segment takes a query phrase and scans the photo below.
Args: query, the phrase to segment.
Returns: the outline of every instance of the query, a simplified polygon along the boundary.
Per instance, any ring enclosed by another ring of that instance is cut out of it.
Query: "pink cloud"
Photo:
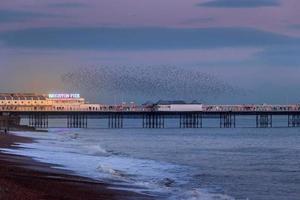
[[[300,1],[296,0],[283,0],[281,6],[254,8],[249,9],[245,8],[238,9],[222,8],[209,8],[196,6],[197,3],[208,2],[205,0],[188,0],[184,1],[180,0],[121,0],[93,0],[85,1],[79,0],[71,2],[86,4],[86,6],[69,8],[61,7],[63,8],[47,6],[51,3],[62,3],[71,1],[46,1],[30,0],[26,1],[18,0],[11,1],[5,0],[0,3],[1,9],[7,9],[22,10],[55,14],[64,16],[56,18],[42,19],[34,19],[30,22],[10,24],[2,24],[0,30],[33,27],[41,27],[56,26],[60,27],[71,26],[136,26],[185,27],[201,28],[214,27],[248,27],[280,33],[299,36],[299,31],[286,28],[291,24],[300,24],[300,15],[299,13]],[[214,20],[198,22],[199,23],[186,24],[182,23],[185,21],[200,18],[213,18]]]

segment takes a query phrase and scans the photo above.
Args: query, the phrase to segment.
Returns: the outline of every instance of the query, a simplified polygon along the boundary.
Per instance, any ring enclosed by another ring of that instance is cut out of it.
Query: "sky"
[[[299,103],[300,73],[300,0],[294,0],[100,0],[0,0],[0,92],[80,93],[92,102],[111,102],[132,101],[141,102],[167,99],[196,100],[207,103]]]

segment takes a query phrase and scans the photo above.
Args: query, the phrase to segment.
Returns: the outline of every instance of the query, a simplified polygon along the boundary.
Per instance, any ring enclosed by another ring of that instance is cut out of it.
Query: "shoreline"
[[[0,151],[0,199],[13,200],[20,200],[51,199],[68,199],[72,200],[87,199],[120,200],[118,199],[130,200],[153,199],[152,197],[128,191],[114,189],[110,189],[110,187],[119,187],[116,185],[106,183],[75,175],[70,175],[70,171],[51,168],[52,165],[35,161],[29,157],[7,154]],[[7,134],[0,132],[0,148],[19,148],[17,147],[11,146],[16,143],[26,143],[35,142],[30,138],[22,137],[7,133]]]

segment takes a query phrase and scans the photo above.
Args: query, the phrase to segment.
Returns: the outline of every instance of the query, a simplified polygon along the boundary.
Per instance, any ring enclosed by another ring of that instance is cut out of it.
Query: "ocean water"
[[[76,129],[53,128],[48,133],[28,132],[19,132],[14,134],[35,138],[37,142],[32,144],[17,144],[22,149],[0,149],[5,152],[22,155],[30,156],[39,161],[58,164],[57,168],[68,169],[77,174],[98,180],[119,183],[120,187],[117,189],[132,190],[141,193],[151,195],[158,199],[191,200],[206,199],[221,200],[237,199],[274,200],[279,199],[300,200],[300,129],[294,128],[274,128],[266,129],[246,128],[224,129],[214,128],[192,129]]]

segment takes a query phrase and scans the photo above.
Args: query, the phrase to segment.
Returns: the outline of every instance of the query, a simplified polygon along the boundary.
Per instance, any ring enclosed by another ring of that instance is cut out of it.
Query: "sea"
[[[192,129],[180,129],[172,126],[164,129],[152,129],[134,128],[129,126],[122,129],[109,129],[97,126],[102,124],[96,121],[89,122],[91,128],[83,129],[67,129],[59,126],[59,122],[53,122],[58,127],[48,129],[48,132],[15,132],[12,134],[34,138],[35,143],[16,143],[19,148],[11,149],[1,149],[1,151],[12,154],[28,156],[38,161],[54,164],[52,168],[66,169],[74,174],[109,183],[117,183],[114,189],[128,190],[151,196],[155,199],[178,200],[231,200],[235,199],[248,200],[300,200],[300,129],[279,127],[275,128],[251,128],[250,120],[245,119],[239,123],[245,127],[223,129],[212,126],[217,123],[211,122],[211,127]],[[283,119],[279,119],[277,124],[284,123]],[[140,123],[132,121],[131,124]]]

